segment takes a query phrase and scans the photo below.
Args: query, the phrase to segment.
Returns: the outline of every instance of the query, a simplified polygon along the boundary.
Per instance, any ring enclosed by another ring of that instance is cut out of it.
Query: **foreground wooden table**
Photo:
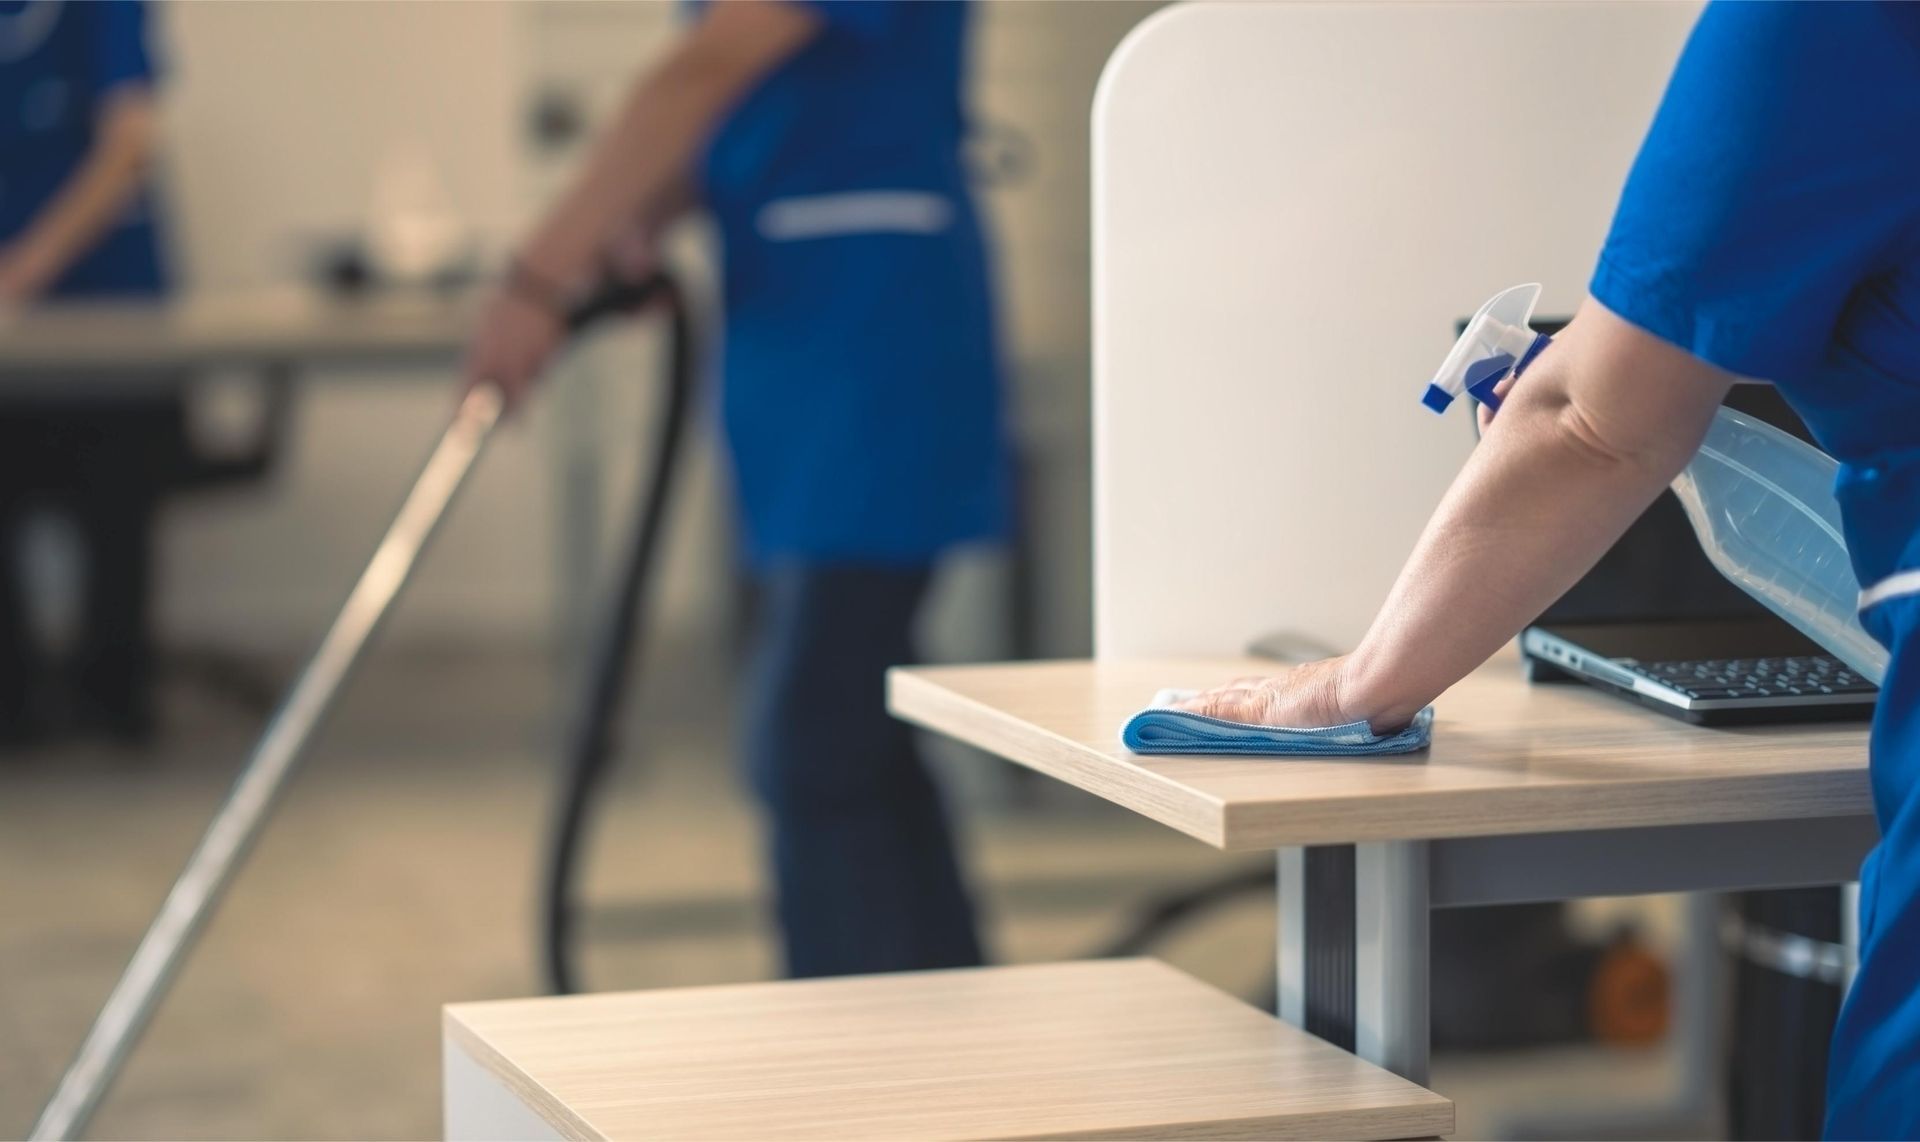
[[[1874,841],[1864,725],[1715,728],[1693,727],[1579,685],[1529,685],[1505,655],[1440,697],[1432,749],[1402,758],[1312,760],[1132,755],[1118,743],[1119,726],[1161,687],[1203,687],[1276,668],[1258,660],[1080,661],[901,669],[890,673],[889,705],[898,716],[1075,785],[1225,850],[1277,849],[1280,911],[1279,993],[1282,1016],[1417,1082],[1425,1082],[1428,1045],[1428,919],[1430,908],[1663,892],[1699,892],[1848,882]],[[1710,957],[1713,917],[1704,911],[1690,921],[1703,957]],[[1705,959],[1682,968],[1681,978],[1713,971]],[[1715,1019],[1683,1018],[1687,1028],[1712,1028]]]
[[[453,1005],[444,1012],[448,1138],[893,1139],[1032,1138],[1400,1138],[1441,1136],[1454,1128],[1451,1102],[1284,1024],[1155,960],[1115,960]]]

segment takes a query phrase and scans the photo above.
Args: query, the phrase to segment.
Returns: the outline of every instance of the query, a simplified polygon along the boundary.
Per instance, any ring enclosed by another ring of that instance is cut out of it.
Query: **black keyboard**
[[[1690,660],[1646,663],[1630,659],[1615,659],[1615,664],[1683,693],[1688,699],[1707,700],[1760,698],[1776,696],[1873,695],[1877,688],[1830,655],[1813,655],[1775,658]]]

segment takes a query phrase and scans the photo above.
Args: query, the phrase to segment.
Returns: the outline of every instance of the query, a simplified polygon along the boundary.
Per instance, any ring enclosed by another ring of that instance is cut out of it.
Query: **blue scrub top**
[[[1631,322],[1729,371],[1774,382],[1841,466],[1838,488],[1849,549],[1861,584],[1899,588],[1893,574],[1920,566],[1920,4],[1714,4],[1699,20],[1628,182],[1590,291],[1601,304]],[[1920,1138],[1920,594],[1891,591],[1861,614],[1865,626],[1892,652],[1873,725],[1869,769],[1881,841],[1861,872],[1859,969],[1836,1027],[1827,1078],[1827,1136],[1839,1138]]]
[[[156,73],[146,43],[146,8],[137,0],[0,0],[0,246],[18,236],[77,169],[93,143],[97,116],[104,100],[123,84],[152,85]],[[51,287],[52,296],[148,295],[160,292],[166,281],[150,192],[143,191],[113,228]]]
[[[1714,3],[1704,10],[1632,171],[1591,286],[1593,297],[1626,320],[1728,371],[1776,383],[1825,448],[1845,464],[1840,491],[1863,584],[1920,559],[1907,545],[1920,529],[1920,483],[1904,494],[1859,496],[1859,482],[1918,467],[1893,461],[1920,456],[1920,5],[1889,3]]]
[[[722,411],[751,561],[921,563],[954,544],[1001,537],[1010,515],[999,353],[986,244],[962,163],[966,5],[919,0],[814,3],[824,30],[745,99],[716,134],[704,163],[704,192],[723,242]]]

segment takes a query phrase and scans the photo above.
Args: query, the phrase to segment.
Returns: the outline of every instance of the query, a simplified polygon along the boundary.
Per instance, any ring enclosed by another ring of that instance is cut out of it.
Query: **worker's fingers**
[[[1174,708],[1224,720],[1264,725],[1307,727],[1337,725],[1353,719],[1339,708],[1338,687],[1332,684],[1340,659],[1330,659],[1289,668],[1276,675],[1243,677],[1175,704]]]
[[[1276,694],[1284,692],[1285,678],[1267,677],[1250,677],[1202,692],[1176,705],[1178,709],[1231,720],[1260,720],[1245,715],[1267,712]]]
[[[502,417],[508,417],[517,413],[526,398],[528,386],[510,367],[497,367],[488,377],[479,382],[493,386],[500,394],[502,402]]]
[[[1261,722],[1267,703],[1266,697],[1261,691],[1250,690],[1222,691],[1204,693],[1177,704],[1175,708],[1204,716],[1239,722]]]
[[[476,388],[484,386],[496,389],[501,397],[501,414],[503,418],[512,415],[525,400],[530,385],[520,370],[512,365],[501,363],[477,363],[467,374],[462,390],[462,396]]]
[[[606,258],[613,272],[624,282],[640,282],[655,273],[659,267],[657,245],[652,235],[642,229],[635,228],[613,239],[606,247]]]
[[[491,298],[482,308],[463,371],[466,390],[483,383],[498,387],[503,399],[503,413],[510,414],[523,403],[558,346],[562,333],[556,316],[515,293],[500,293]]]
[[[1267,690],[1284,684],[1284,675],[1247,675],[1236,678],[1202,692],[1202,696],[1217,695]]]
[[[515,367],[502,348],[483,337],[470,354],[463,370],[464,378],[462,396],[476,388],[484,386],[495,388],[501,394],[503,415],[510,414],[522,399],[524,387],[516,373]]]

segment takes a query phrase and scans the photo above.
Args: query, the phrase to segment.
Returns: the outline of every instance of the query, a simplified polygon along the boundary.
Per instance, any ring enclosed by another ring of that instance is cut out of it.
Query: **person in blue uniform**
[[[1223,717],[1276,724],[1333,725],[1364,718],[1381,729],[1400,725],[1508,641],[1587,570],[1693,456],[1717,407],[1736,378],[1771,381],[1841,464],[1837,492],[1859,581],[1864,626],[1892,652],[1872,731],[1870,774],[1881,841],[1861,871],[1859,967],[1835,1031],[1829,1069],[1826,1133],[1835,1138],[1920,1138],[1920,569],[1920,6],[1897,4],[1713,4],[1700,16],[1627,183],[1583,308],[1518,382],[1439,508],[1374,624],[1354,653],[1200,695],[1191,708]]]
[[[147,46],[146,8],[133,0],[0,0],[0,312],[51,299],[151,297],[168,284],[148,176],[157,145],[154,67]],[[0,739],[32,738],[48,664],[30,637],[18,580],[18,532],[25,515],[43,505],[67,509],[84,544],[85,608],[72,703],[81,720],[128,739],[142,739],[150,728],[148,603],[155,514],[166,471],[182,444],[182,413],[177,396],[123,394],[111,400],[47,393],[0,396]]]
[[[766,812],[788,972],[802,976],[973,965],[982,953],[940,796],[907,730],[884,711],[884,669],[912,660],[911,629],[938,556],[957,545],[1000,538],[1010,516],[998,356],[985,240],[961,160],[967,7],[958,3],[725,0],[693,8],[694,23],[661,63],[643,77],[570,188],[522,247],[477,329],[466,375],[520,400],[561,337],[560,316],[612,256],[631,272],[644,267],[659,229],[694,203],[710,211],[722,240],[721,408],[747,557],[761,588],[760,630],[746,705],[745,768]]]

